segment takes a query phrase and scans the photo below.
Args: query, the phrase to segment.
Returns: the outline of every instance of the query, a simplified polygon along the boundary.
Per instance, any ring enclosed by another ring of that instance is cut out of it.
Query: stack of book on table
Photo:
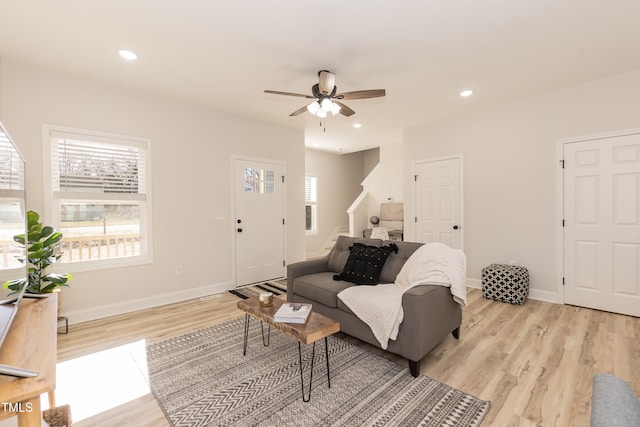
[[[274,316],[274,322],[297,323],[301,324],[305,323],[308,317],[311,312],[312,306],[311,304],[301,303],[283,303]]]

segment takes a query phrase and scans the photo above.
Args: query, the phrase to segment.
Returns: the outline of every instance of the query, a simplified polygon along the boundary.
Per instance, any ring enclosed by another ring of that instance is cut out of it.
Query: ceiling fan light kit
[[[316,115],[320,109],[320,104],[317,102],[319,101],[313,101],[313,102],[308,105],[307,104],[307,109],[311,114]]]
[[[324,97],[320,102],[316,101],[311,102],[306,108],[312,114],[322,118],[326,117],[328,112],[330,112],[334,115],[338,114],[341,109],[340,105],[333,102],[328,98]]]
[[[314,101],[290,114],[290,116],[296,116],[301,114],[305,111],[324,119],[330,111],[334,115],[339,113],[347,117],[356,114],[354,110],[337,100],[350,100],[383,97],[387,94],[384,89],[353,91],[354,92],[337,93],[337,87],[335,84],[335,74],[325,70],[321,70],[318,73],[319,82],[312,86],[312,95],[306,95],[281,91],[265,90],[265,93],[288,96],[302,97],[312,99],[314,99]]]

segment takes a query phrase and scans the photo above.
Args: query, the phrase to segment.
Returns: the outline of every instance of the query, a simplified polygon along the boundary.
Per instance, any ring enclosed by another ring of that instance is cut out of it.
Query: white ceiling
[[[403,127],[437,120],[459,113],[640,68],[640,0],[254,0],[0,0],[0,57],[29,63],[145,91],[169,95],[245,116],[306,130],[306,146],[345,153],[401,141]],[[321,68],[335,72],[338,92],[385,88],[386,98],[345,101],[357,113],[349,118],[340,115],[327,118],[323,131],[318,119],[307,113],[294,118],[287,115],[305,104],[306,99],[263,94],[264,89],[309,94]],[[140,57],[135,63],[127,62],[116,55],[119,49],[134,50]],[[471,87],[476,93],[470,98],[460,98],[458,92]],[[364,125],[358,130],[351,126],[358,121]]]

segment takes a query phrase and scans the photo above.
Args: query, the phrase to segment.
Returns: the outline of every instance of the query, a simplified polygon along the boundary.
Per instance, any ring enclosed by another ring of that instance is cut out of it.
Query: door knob
[[[241,233],[243,230],[242,228],[237,228],[237,232]]]
[[[459,226],[458,225],[454,225],[453,228],[454,230],[458,230],[459,228]]]

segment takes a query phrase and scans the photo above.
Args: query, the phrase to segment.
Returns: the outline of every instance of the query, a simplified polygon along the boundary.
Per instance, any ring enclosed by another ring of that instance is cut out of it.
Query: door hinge
[[[565,227],[565,221],[563,218],[562,223],[562,227]]]
[[[417,182],[418,175],[414,175],[414,181]]]
[[[565,166],[565,160],[563,159],[564,160],[560,160],[561,166],[564,170]]]
[[[282,222],[282,224],[285,225],[285,220],[283,217]]]
[[[281,175],[282,183],[286,182],[285,181],[285,176],[283,175],[282,177]]]
[[[563,276],[562,280],[562,284],[564,287],[565,283],[565,279]]]
[[[285,260],[282,261],[282,266],[285,267],[286,265]]]
[[[418,222],[418,218],[416,217],[414,217],[414,222],[417,223]]]

